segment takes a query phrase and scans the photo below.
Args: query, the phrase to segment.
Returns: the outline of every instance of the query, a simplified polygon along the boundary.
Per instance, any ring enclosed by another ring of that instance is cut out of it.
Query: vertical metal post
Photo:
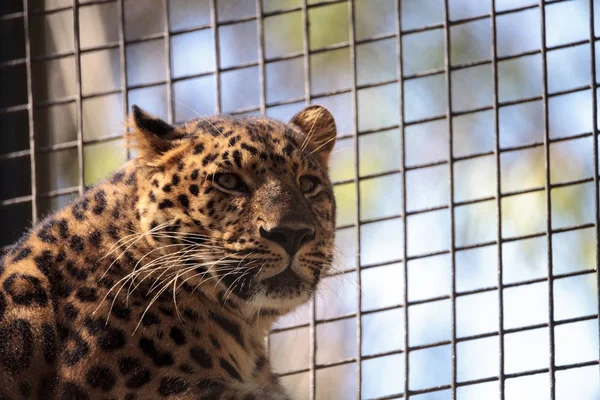
[[[496,16],[496,0],[491,0],[491,27],[492,49],[491,55],[492,59],[492,74],[494,83],[493,92],[493,106],[494,132],[495,144],[494,149],[496,180],[496,190],[495,194],[497,227],[496,235],[497,247],[497,276],[498,298],[498,324],[499,354],[499,399],[504,400],[504,389],[505,385],[504,370],[504,336],[503,283],[503,255],[502,232],[502,208],[501,163],[500,131],[499,110],[499,91],[497,39]]]
[[[399,88],[399,128],[401,139],[401,152],[402,162],[401,166],[402,184],[402,193],[403,245],[403,268],[404,276],[403,289],[404,343],[404,378],[403,395],[406,400],[410,395],[410,386],[409,379],[410,365],[409,358],[410,354],[409,329],[409,316],[408,275],[408,253],[407,238],[408,228],[407,204],[406,163],[406,145],[405,122],[405,112],[404,101],[405,85],[403,63],[402,22],[402,0],[397,0],[396,4],[397,18],[396,25],[397,41],[397,60],[398,64],[397,73],[397,77]]]
[[[255,5],[257,17],[257,32],[258,54],[259,81],[260,91],[260,112],[262,116],[266,115],[266,88],[265,65],[264,37],[263,14],[263,9],[262,0],[256,0]],[[267,354],[270,354],[270,335],[267,333],[265,340],[265,345],[267,350]]]
[[[78,188],[80,196],[84,190],[84,176],[83,141],[83,129],[82,106],[82,85],[81,64],[80,43],[79,34],[80,30],[79,21],[79,0],[72,0],[74,48],[76,89],[76,111],[77,141],[78,171]]]
[[[546,214],[547,261],[548,304],[549,342],[549,386],[550,400],[555,400],[555,366],[554,315],[553,276],[552,227],[551,188],[551,173],[550,150],[549,127],[548,98],[547,42],[546,41],[546,23],[545,0],[540,0],[539,4],[541,23],[541,49],[543,89],[542,92],[543,114],[543,135],[545,167],[545,192]]]
[[[120,89],[122,96],[123,111],[122,111],[124,120],[127,121],[129,110],[128,91],[127,62],[125,38],[125,15],[124,0],[118,0],[118,18],[119,22],[118,29],[120,63]],[[128,161],[131,157],[131,150],[127,145],[126,154]]]
[[[174,117],[174,106],[172,78],[172,68],[171,45],[171,39],[169,15],[169,0],[163,0],[164,12],[164,45],[166,61],[166,82],[167,104],[167,118],[169,123],[175,122]]]
[[[362,301],[361,268],[361,242],[360,238],[361,226],[360,203],[361,203],[360,190],[360,179],[359,127],[358,110],[357,87],[356,35],[356,23],[355,0],[350,0],[348,4],[349,6],[350,64],[350,68],[352,72],[352,86],[351,90],[352,98],[352,115],[354,128],[353,133],[355,165],[354,166],[354,178],[356,202],[355,209],[355,218],[356,232],[355,239],[357,251],[356,260],[357,304],[356,323],[356,377],[357,399],[361,400],[362,384]]]
[[[213,34],[214,55],[215,59],[215,70],[214,74],[215,82],[215,113],[221,113],[221,95],[220,66],[220,48],[219,35],[218,26],[219,28],[218,19],[217,0],[210,0],[211,27]]]
[[[264,36],[263,15],[263,11],[262,0],[256,0],[257,28],[258,59],[259,78],[260,102],[259,106],[261,115],[266,115],[266,87],[265,64]]]
[[[598,313],[599,335],[600,333],[600,208],[599,163],[598,159],[599,155],[598,138],[598,110],[596,74],[596,56],[595,45],[596,43],[594,29],[595,25],[594,6],[594,0],[589,0],[589,13],[590,17],[589,26],[590,53],[591,57],[591,82],[592,110],[592,120],[594,176],[593,180],[594,184],[594,216],[596,248],[595,249],[596,253],[595,262],[597,285],[598,291],[597,295],[598,299]]]
[[[23,21],[24,29],[25,51],[26,74],[27,84],[27,102],[28,120],[29,140],[31,179],[30,183],[31,189],[31,216],[32,224],[36,224],[38,217],[37,192],[36,169],[36,153],[35,130],[34,110],[32,70],[31,61],[30,29],[29,24],[29,7],[28,0],[23,0]]]
[[[445,55],[444,59],[447,103],[446,106],[446,119],[448,126],[448,138],[449,196],[449,202],[448,207],[450,226],[450,243],[449,252],[451,263],[451,286],[452,330],[451,344],[452,350],[452,379],[451,383],[452,399],[456,399],[457,377],[456,332],[456,270],[455,247],[455,230],[454,207],[454,182],[453,129],[452,99],[451,58],[451,42],[449,6],[449,0],[444,0],[444,43]]]
[[[309,48],[310,50],[309,37],[309,28],[308,11],[308,7],[307,0],[302,0],[302,8],[303,30],[303,52],[304,90],[305,104],[309,106],[311,98],[310,82],[311,76],[310,71]]]
[[[311,299],[310,309],[309,338],[310,345],[309,362],[309,399],[314,400],[316,397],[316,353],[317,349],[316,330],[316,326],[315,322],[316,318],[316,299]],[[302,0],[303,34],[303,54],[304,76],[304,92],[305,104],[309,105],[311,100],[310,77],[311,79],[309,53],[310,46],[309,39],[309,21],[307,0]]]

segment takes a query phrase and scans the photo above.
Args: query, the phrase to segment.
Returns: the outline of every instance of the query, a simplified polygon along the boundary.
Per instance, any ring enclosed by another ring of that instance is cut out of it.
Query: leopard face
[[[174,126],[149,115],[138,108],[134,108],[131,137],[139,150],[139,158],[151,185],[138,202],[140,224],[153,249],[147,259],[151,267],[140,267],[148,274],[153,274],[161,284],[187,283],[206,293],[218,293],[221,302],[237,303],[250,308],[284,312],[301,304],[309,299],[324,272],[330,267],[333,257],[335,225],[335,202],[331,183],[328,177],[328,159],[336,137],[335,123],[330,113],[322,107],[312,106],[299,113],[287,124],[261,117],[236,118],[228,117],[203,118]]]

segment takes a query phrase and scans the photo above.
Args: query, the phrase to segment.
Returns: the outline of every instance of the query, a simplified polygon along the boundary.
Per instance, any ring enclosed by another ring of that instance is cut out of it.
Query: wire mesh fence
[[[429,399],[597,399],[600,395],[599,338],[599,257],[597,49],[600,5],[595,1],[457,0],[4,0],[0,6],[0,190],[1,246],[5,249],[42,216],[64,204],[126,160],[121,125],[132,103],[172,122],[220,112],[241,115],[264,114],[285,120],[307,104],[323,104],[333,111],[340,129],[331,169],[338,205],[338,265],[311,303],[277,323],[268,339],[274,368],[294,398]]]

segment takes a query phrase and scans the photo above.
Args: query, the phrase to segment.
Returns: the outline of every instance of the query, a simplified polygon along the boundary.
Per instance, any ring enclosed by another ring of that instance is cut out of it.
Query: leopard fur
[[[134,106],[127,135],[136,152],[135,158],[66,207],[38,223],[0,262],[0,399],[140,399],[163,398],[192,399],[289,400],[272,369],[264,346],[265,338],[276,319],[309,300],[332,261],[335,226],[335,203],[326,165],[336,137],[335,121],[327,110],[319,106],[307,107],[286,124],[268,118],[215,116],[172,126]]]

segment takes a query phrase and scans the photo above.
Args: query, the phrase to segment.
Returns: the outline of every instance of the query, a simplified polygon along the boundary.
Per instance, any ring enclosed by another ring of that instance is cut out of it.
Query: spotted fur
[[[173,126],[134,107],[127,139],[136,148],[136,157],[70,205],[41,222],[0,261],[0,399],[149,399],[154,398],[276,400],[289,399],[270,367],[263,341],[275,319],[309,300],[332,260],[335,219],[335,203],[326,165],[337,133],[331,113],[319,106],[307,107],[286,124],[262,117],[236,118],[223,116],[204,118]]]

